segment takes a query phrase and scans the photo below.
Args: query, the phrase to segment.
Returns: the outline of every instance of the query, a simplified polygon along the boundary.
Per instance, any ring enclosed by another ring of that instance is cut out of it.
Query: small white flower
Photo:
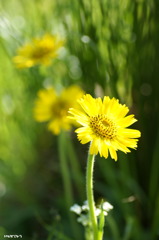
[[[107,212],[112,209],[113,209],[113,206],[108,202],[104,202],[102,205],[102,209]]]
[[[80,216],[77,219],[77,221],[83,225],[84,227],[85,225],[85,227],[90,225],[89,214],[89,210],[88,201],[85,201],[82,206],[77,205],[79,204],[75,204],[70,208],[70,212],[71,211],[75,213]],[[112,209],[113,209],[113,207],[110,203],[106,202],[101,203],[98,207],[95,207],[95,214],[99,219],[102,212],[103,212],[104,216],[107,216],[108,215],[108,211]]]
[[[81,214],[80,217],[78,217],[77,221],[79,222],[84,226],[88,226],[90,222],[89,223],[89,218],[87,214]]]
[[[84,201],[84,203],[81,208],[82,208],[83,211],[89,211],[88,201]]]
[[[109,214],[105,211],[103,211],[105,217],[106,216]]]
[[[101,211],[101,209],[97,208],[95,210],[95,215],[98,216],[100,215]]]
[[[71,211],[79,215],[80,215],[82,210],[80,206],[77,204],[73,204],[75,205],[71,206],[70,211]]]

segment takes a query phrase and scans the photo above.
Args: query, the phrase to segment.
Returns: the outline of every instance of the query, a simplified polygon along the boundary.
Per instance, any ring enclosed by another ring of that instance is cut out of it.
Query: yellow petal
[[[88,116],[84,114],[84,113],[77,109],[71,108],[70,108],[68,112],[69,113],[73,115],[74,116],[68,116],[68,118],[76,120],[78,123],[84,126],[87,126],[89,121]]]
[[[102,151],[101,149],[102,156],[104,156],[107,160],[108,156],[108,149],[107,145],[103,142],[102,147]]]
[[[80,143],[84,144],[91,141],[93,139],[91,131],[91,129],[87,127],[82,127],[77,129],[74,131],[78,133],[78,139],[82,142]]]
[[[139,138],[141,136],[141,132],[138,130],[133,129],[129,129],[125,128],[126,129],[119,129],[118,131],[118,135],[119,135],[130,138]]]
[[[131,148],[136,149],[137,145],[138,139],[126,138],[122,137],[118,137],[117,140],[118,142],[127,147]]]
[[[108,148],[110,153],[111,158],[115,160],[116,162],[117,160],[117,155],[116,150],[112,147],[111,146]]]
[[[119,125],[123,127],[127,127],[131,125],[137,121],[134,117],[134,115],[129,115],[129,116],[122,118],[117,121]]]
[[[90,154],[97,154],[98,152],[98,144],[95,138],[91,143],[90,148]]]
[[[55,120],[51,121],[48,125],[48,129],[52,132],[54,133],[52,134],[58,135],[59,134],[61,129],[60,128],[59,121],[58,120]]]
[[[81,106],[83,109],[89,116],[98,114],[99,109],[97,108],[96,99],[94,99],[91,95],[87,94],[83,96],[84,97],[78,100],[78,101]]]
[[[117,119],[119,119],[125,117],[128,112],[129,112],[129,108],[127,106],[120,104],[118,104],[118,106],[116,110],[115,112],[114,110],[114,114]]]
[[[112,145],[116,147],[115,148],[122,151],[126,153],[131,151],[126,147],[128,147],[127,144],[123,144],[123,142],[119,141],[116,139],[114,140],[113,141]]]

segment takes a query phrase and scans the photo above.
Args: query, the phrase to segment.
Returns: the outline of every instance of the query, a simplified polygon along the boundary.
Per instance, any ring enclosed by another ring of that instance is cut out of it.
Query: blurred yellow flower
[[[137,141],[141,134],[138,130],[126,128],[132,124],[137,121],[133,115],[125,116],[129,111],[128,107],[124,105],[120,104],[118,100],[114,98],[111,99],[107,96],[104,97],[103,101],[99,98],[94,99],[91,95],[87,94],[77,101],[83,109],[79,110],[74,108],[70,108],[69,113],[73,115],[68,118],[75,120],[83,126],[79,128],[76,131],[78,135],[78,139],[84,144],[91,141],[90,150],[90,154],[96,154],[99,152],[100,156],[108,157],[108,151],[110,154],[111,158],[117,160],[117,151],[120,150],[126,153],[131,151],[127,148],[131,148],[135,149],[137,146]]]
[[[35,102],[34,113],[34,117],[36,121],[41,122],[49,121],[48,128],[53,134],[58,135],[62,129],[66,130],[70,129],[72,124],[76,124],[76,122],[71,120],[67,118],[68,110],[71,107],[78,107],[77,100],[76,102],[77,99],[82,97],[84,93],[82,89],[78,86],[74,85],[63,90],[60,95],[57,95],[54,89],[52,88],[40,90],[38,93],[38,97],[36,101]]]
[[[13,59],[14,64],[15,63],[17,68],[28,68],[38,64],[47,65],[48,65],[51,63],[51,59],[55,58],[57,56],[57,52],[59,49],[59,48],[63,46],[64,42],[61,40],[59,40],[57,36],[54,36],[49,34],[45,34],[44,36],[40,38],[36,38],[32,40],[32,42],[25,45],[21,47],[17,50],[17,57],[16,55]]]

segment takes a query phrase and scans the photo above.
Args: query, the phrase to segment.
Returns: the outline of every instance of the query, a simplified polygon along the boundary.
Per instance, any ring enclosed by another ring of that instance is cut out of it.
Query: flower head
[[[93,98],[91,95],[87,94],[77,101],[83,109],[79,110],[74,108],[70,108],[69,113],[73,116],[69,116],[70,119],[73,119],[83,126],[76,130],[78,138],[82,144],[86,143],[91,142],[90,149],[90,154],[96,154],[99,152],[100,156],[108,157],[108,153],[110,153],[111,158],[117,160],[117,151],[120,150],[126,153],[131,151],[128,149],[131,148],[136,149],[137,145],[137,138],[139,138],[141,134],[138,130],[126,128],[132,124],[137,121],[133,115],[125,116],[129,111],[128,107],[124,105],[120,104],[118,100],[114,98],[110,99],[108,96],[104,96],[103,102],[101,98]]]
[[[111,211],[109,210],[113,209],[113,206],[108,202],[104,202],[102,205],[102,209],[106,212]]]
[[[48,65],[51,63],[51,59],[56,57],[57,56],[57,52],[62,45],[63,47],[63,41],[58,39],[58,38],[59,37],[48,34],[45,34],[43,37],[39,38],[34,38],[31,43],[29,43],[21,47],[17,50],[17,56],[14,57],[13,60],[17,67],[18,68],[28,68],[38,64]]]
[[[77,221],[83,225],[84,226],[86,226],[90,225],[90,222],[88,214],[81,214],[77,219]]]
[[[70,207],[70,211],[71,211],[79,215],[81,214],[82,210],[82,209],[78,204],[74,204],[74,205]]]
[[[74,212],[75,213],[80,216],[77,219],[77,221],[81,223],[83,226],[87,226],[91,224],[90,222],[89,213],[89,208],[88,203],[89,202],[85,201],[82,206],[81,206],[77,204],[73,204],[75,205],[71,206],[70,211]],[[95,206],[95,213],[96,217],[100,217],[101,212],[103,211],[104,216],[107,216],[109,211],[113,209],[113,206],[108,202],[106,201],[104,202],[98,206]]]
[[[35,120],[39,121],[37,122],[42,122],[49,121],[48,128],[53,134],[58,135],[62,129],[66,130],[70,129],[72,124],[76,124],[72,120],[67,118],[67,114],[68,110],[71,106],[78,107],[76,100],[76,99],[81,97],[84,93],[82,89],[80,87],[73,85],[63,90],[60,95],[57,95],[54,89],[52,88],[40,90],[38,93],[38,97],[35,102],[34,113]]]

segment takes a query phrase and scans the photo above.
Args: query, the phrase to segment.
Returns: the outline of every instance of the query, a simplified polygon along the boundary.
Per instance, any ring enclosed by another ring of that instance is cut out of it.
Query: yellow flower
[[[140,131],[132,129],[126,128],[137,121],[133,115],[126,116],[129,110],[125,105],[120,104],[118,100],[114,98],[111,99],[107,96],[104,97],[103,101],[99,98],[94,99],[91,95],[87,94],[77,101],[83,109],[79,110],[74,108],[70,108],[69,113],[73,115],[68,118],[73,119],[83,126],[76,130],[78,137],[82,144],[86,143],[91,142],[90,149],[90,154],[96,154],[99,152],[100,156],[107,158],[109,153],[110,153],[111,158],[117,160],[117,151],[120,150],[126,153],[131,151],[127,148],[131,148],[135,149],[137,146],[137,138],[141,135]]]
[[[63,47],[63,42],[62,40],[58,40],[58,37],[57,36],[53,36],[49,34],[45,34],[42,38],[36,38],[32,40],[32,42],[25,45],[21,47],[17,50],[17,56],[14,57],[13,60],[16,65],[17,68],[28,68],[38,64],[48,65],[51,63],[51,59],[56,57],[57,56],[57,52],[62,45]]]
[[[38,93],[38,97],[36,101],[35,100],[34,115],[36,121],[41,122],[49,121],[48,126],[48,128],[53,134],[58,135],[62,129],[66,130],[70,129],[72,124],[76,123],[70,119],[67,118],[68,109],[72,106],[74,107],[78,107],[77,101],[75,101],[79,98],[81,98],[84,93],[82,89],[80,87],[73,85],[63,90],[60,95],[57,95],[54,89],[52,88],[40,90]]]

